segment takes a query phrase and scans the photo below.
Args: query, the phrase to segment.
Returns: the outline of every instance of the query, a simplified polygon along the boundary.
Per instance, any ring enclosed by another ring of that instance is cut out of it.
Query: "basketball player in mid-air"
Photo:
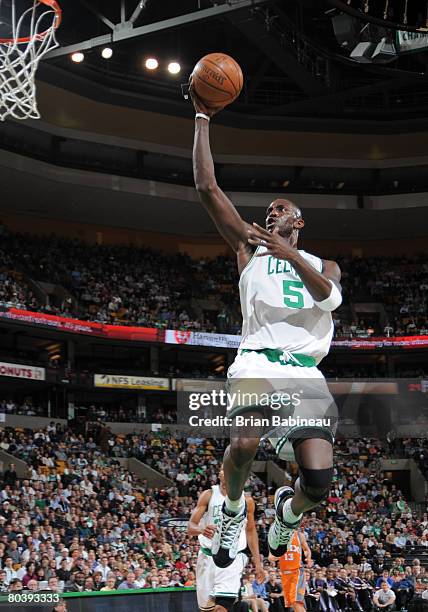
[[[219,475],[220,484],[202,492],[189,520],[188,529],[189,535],[198,537],[201,546],[198,556],[196,571],[196,588],[199,609],[203,612],[231,612],[240,592],[242,574],[251,554],[255,567],[256,578],[264,579],[264,572],[261,562],[254,515],[255,503],[251,496],[245,496],[246,512],[246,518],[244,526],[240,533],[238,545],[238,552],[231,566],[227,568],[218,568],[214,563],[211,550],[213,537],[221,520],[223,506],[226,494],[223,467]]]
[[[239,286],[243,319],[242,338],[237,357],[228,372],[228,384],[246,380],[254,387],[254,381],[280,379],[285,388],[296,388],[296,383],[304,387],[318,386],[322,401],[327,405],[331,399],[324,378],[317,366],[329,350],[333,333],[332,313],[341,303],[340,269],[335,262],[321,259],[297,248],[299,233],[304,226],[303,214],[294,203],[285,199],[275,199],[266,210],[266,228],[244,222],[231,201],[217,184],[209,139],[209,120],[219,109],[208,109],[196,95],[190,82],[190,95],[196,111],[193,156],[194,180],[199,197],[223,237],[236,254],[240,279]],[[324,424],[304,428],[295,427],[270,438],[279,457],[286,458],[284,450],[291,447],[300,472],[294,488],[280,487],[275,494],[275,518],[268,532],[269,549],[274,557],[281,557],[286,551],[292,534],[300,525],[303,513],[319,505],[328,496],[333,474],[333,453],[334,429]],[[237,552],[237,544],[245,517],[244,484],[251,469],[261,436],[241,432],[232,436],[224,457],[225,488],[227,492],[220,523],[213,538],[212,551],[216,566],[227,567],[234,562]],[[234,406],[230,416],[234,417],[242,413],[260,414],[255,405],[249,406]]]

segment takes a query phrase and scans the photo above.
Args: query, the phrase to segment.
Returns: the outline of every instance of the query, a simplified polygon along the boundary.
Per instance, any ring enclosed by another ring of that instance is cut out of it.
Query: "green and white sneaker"
[[[274,502],[276,513],[274,521],[271,526],[268,533],[268,544],[271,554],[276,557],[280,557],[284,555],[287,550],[293,534],[299,527],[301,520],[298,521],[292,524],[285,522],[283,516],[283,508],[285,501],[294,496],[294,491],[291,487],[285,486],[279,488],[275,494]]]
[[[232,515],[228,513],[227,509],[224,502],[221,514],[221,520],[216,532],[212,540],[212,555],[215,565],[220,568],[225,568],[231,565],[235,559],[238,553],[238,545],[241,532],[245,525],[246,514],[246,506],[237,514]]]

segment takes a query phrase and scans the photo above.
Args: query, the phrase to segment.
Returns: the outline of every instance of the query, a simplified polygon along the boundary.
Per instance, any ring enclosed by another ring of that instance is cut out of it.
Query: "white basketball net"
[[[18,16],[14,0],[8,0],[7,19],[11,23],[11,42],[0,41],[0,120],[4,121],[9,115],[17,120],[34,119],[39,119],[40,115],[37,106],[35,77],[40,59],[50,50],[58,46],[56,38],[57,14],[54,9],[36,0],[27,0],[32,5]],[[3,9],[2,16],[4,16],[4,0],[0,0],[0,9]]]

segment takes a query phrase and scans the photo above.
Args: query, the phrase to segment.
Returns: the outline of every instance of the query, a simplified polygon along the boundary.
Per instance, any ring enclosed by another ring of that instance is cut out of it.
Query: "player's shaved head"
[[[275,200],[271,203],[276,205],[281,204],[290,208],[295,212],[295,216],[298,217],[302,217],[302,213],[300,208],[293,202],[290,200],[283,198],[279,198]]]

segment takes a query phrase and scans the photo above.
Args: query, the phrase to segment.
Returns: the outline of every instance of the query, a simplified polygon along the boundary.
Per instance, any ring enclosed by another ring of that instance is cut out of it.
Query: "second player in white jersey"
[[[213,561],[212,552],[212,539],[218,526],[220,525],[222,508],[225,500],[224,476],[222,468],[220,474],[220,485],[215,485],[201,494],[196,507],[191,516],[188,529],[189,534],[197,536],[201,545],[198,557],[196,572],[196,582],[198,606],[202,612],[223,612],[231,610],[240,590],[242,575],[251,553],[258,577],[264,577],[264,572],[261,562],[254,516],[255,505],[253,500],[250,496],[246,496],[246,516],[238,540],[237,553],[232,564],[226,568],[218,568]]]

